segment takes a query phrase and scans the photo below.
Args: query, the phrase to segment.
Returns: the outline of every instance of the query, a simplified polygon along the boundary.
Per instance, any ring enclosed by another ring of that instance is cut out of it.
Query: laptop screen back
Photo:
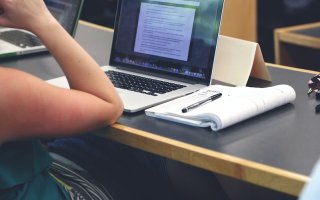
[[[223,0],[118,0],[118,5],[116,17],[113,41],[110,60],[110,65],[114,66],[127,67],[167,74],[179,77],[184,77],[207,85],[210,84],[215,52],[223,7]]]
[[[44,0],[49,10],[53,15],[67,31],[68,32],[72,35],[74,35],[75,31],[75,27],[79,18],[80,12],[82,8],[83,0]]]

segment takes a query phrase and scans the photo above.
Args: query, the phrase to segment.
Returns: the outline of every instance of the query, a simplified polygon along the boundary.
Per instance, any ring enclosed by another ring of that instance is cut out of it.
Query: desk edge
[[[148,152],[156,154],[194,166],[216,173],[224,175],[264,187],[291,195],[298,196],[300,193],[304,185],[309,179],[309,177],[292,172],[247,160],[233,156],[210,150],[182,142],[157,135],[147,132],[139,130],[119,124],[115,124],[110,127],[102,130],[101,134],[106,138],[122,143],[135,148],[141,149]]]

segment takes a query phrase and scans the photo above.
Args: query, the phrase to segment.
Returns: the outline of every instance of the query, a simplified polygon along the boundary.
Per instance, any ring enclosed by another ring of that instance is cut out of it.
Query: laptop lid
[[[178,78],[183,80],[192,81],[205,85],[210,85],[217,40],[219,32],[224,0],[122,0],[118,0],[113,40],[110,58],[110,65],[122,68],[128,70],[137,70],[151,72],[170,78]]]
[[[118,4],[110,58],[110,65],[101,67],[106,72],[114,84],[120,96],[124,103],[125,112],[137,112],[156,105],[193,92],[210,85],[214,59],[223,5],[223,0],[118,0]],[[67,79],[64,77],[48,81],[50,83],[62,87],[67,86]],[[134,78],[127,75],[123,77],[118,76],[119,72],[126,72],[130,75],[136,75],[142,77],[140,82]],[[166,86],[153,84],[157,82],[166,83]],[[179,85],[178,87],[167,84],[167,82]]]
[[[0,57],[10,57],[18,55],[27,54],[46,51],[47,50],[44,45],[43,46],[36,36],[29,32],[24,30],[10,28],[0,27]],[[49,10],[53,15],[66,30],[70,35],[74,36],[84,0],[44,0]]]
[[[49,10],[52,14],[66,30],[70,35],[74,36],[76,31],[77,26],[80,16],[84,0],[44,0]]]

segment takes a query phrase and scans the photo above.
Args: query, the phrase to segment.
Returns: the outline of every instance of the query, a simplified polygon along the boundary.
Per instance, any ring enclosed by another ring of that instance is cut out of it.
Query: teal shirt
[[[70,197],[66,190],[48,173],[48,168],[51,162],[51,158],[46,150],[42,146],[39,141],[21,141],[17,142],[12,142],[0,145],[0,199],[13,200],[53,200],[69,200]]]

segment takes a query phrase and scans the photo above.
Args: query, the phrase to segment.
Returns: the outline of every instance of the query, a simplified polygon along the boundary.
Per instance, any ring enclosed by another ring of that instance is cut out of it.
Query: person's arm
[[[63,89],[52,86],[41,80],[29,74],[16,70],[0,67],[0,143],[7,141],[24,138],[45,137],[55,137],[81,133],[114,123],[123,112],[123,104],[111,82],[102,71],[99,66],[75,41],[63,28],[50,13],[45,6],[43,0],[0,0],[0,7],[5,11],[0,17],[0,26],[6,26],[26,29],[36,34],[46,46],[50,52],[58,62],[68,79],[71,90]]]

